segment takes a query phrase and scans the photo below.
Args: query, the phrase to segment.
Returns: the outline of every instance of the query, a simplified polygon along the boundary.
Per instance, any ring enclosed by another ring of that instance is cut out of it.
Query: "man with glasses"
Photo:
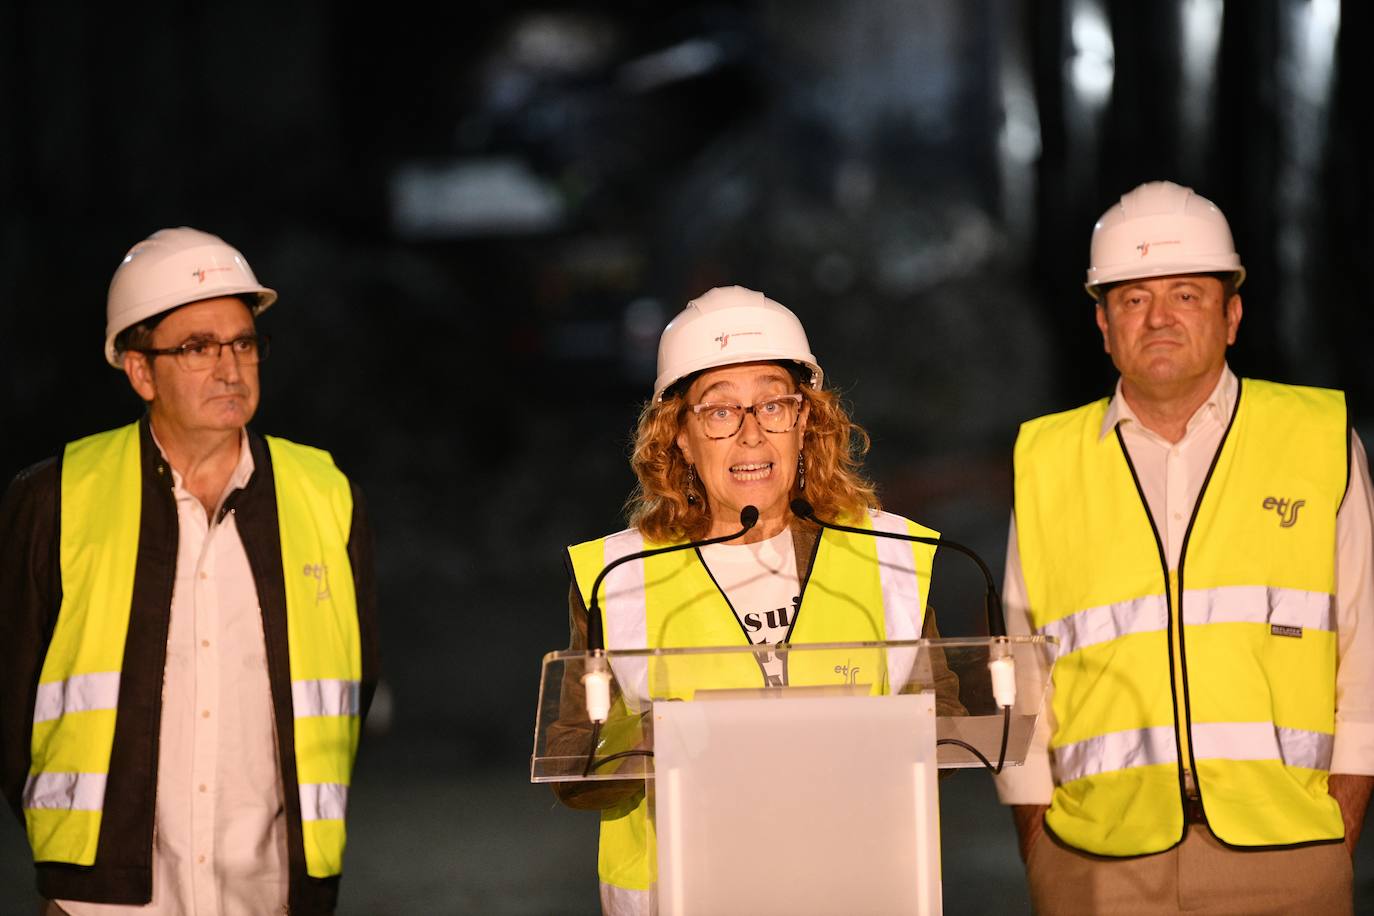
[[[269,351],[254,318],[276,301],[238,251],[210,233],[180,228],[159,231],[131,249],[117,269],[109,289],[105,354],[148,407],[138,422],[68,444],[60,455],[19,474],[0,503],[0,786],[26,826],[48,914],[331,913],[335,909],[350,777],[359,734],[377,679],[378,659],[370,532],[360,494],[324,452],[247,430],[259,400],[258,367]]]

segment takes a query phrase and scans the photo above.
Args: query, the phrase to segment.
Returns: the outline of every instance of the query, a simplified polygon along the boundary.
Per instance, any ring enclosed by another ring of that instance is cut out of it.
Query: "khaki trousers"
[[[1034,911],[1043,916],[1077,916],[1081,914],[1111,914],[1115,916],[1175,913],[1210,914],[1336,914],[1353,913],[1353,878],[1351,858],[1342,842],[1316,844],[1296,848],[1243,851],[1221,845],[1205,825],[1192,824],[1180,846],[1158,854],[1129,858],[1099,857],[1070,848],[1045,831],[1034,842],[1028,854],[1027,871]]]

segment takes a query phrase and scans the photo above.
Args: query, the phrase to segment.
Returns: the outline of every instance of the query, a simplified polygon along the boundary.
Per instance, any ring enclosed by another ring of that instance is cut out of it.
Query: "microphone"
[[[615,568],[630,561],[672,552],[723,543],[739,538],[756,526],[760,513],[755,505],[747,505],[739,512],[740,530],[728,535],[631,553],[617,559],[604,567],[593,582],[588,610],[587,649],[595,658],[589,662],[582,681],[586,688],[586,702],[589,719],[595,723],[604,722],[609,714],[610,700],[609,690],[610,678],[603,659],[605,651],[603,626],[597,596],[602,581]]]
[[[985,605],[989,634],[993,637],[1004,637],[1006,633],[1005,620],[1000,597],[991,572],[980,556],[970,548],[946,538],[937,538],[853,527],[827,522],[816,516],[810,503],[803,498],[796,498],[790,502],[790,509],[797,517],[812,521],[824,528],[843,532],[915,542],[950,548],[971,558],[978,566],[984,577],[986,586]]]
[[[978,565],[986,583],[985,608],[989,633],[994,639],[1006,637],[1006,624],[1001,599],[991,572],[980,556],[970,548],[946,538],[936,538],[848,526],[827,522],[817,517],[811,504],[802,497],[791,500],[790,509],[798,518],[811,520],[823,528],[849,533],[921,543],[953,549],[968,556]],[[989,660],[995,698],[999,705],[1009,707],[1014,704],[1015,683],[1011,657],[1003,652]]]

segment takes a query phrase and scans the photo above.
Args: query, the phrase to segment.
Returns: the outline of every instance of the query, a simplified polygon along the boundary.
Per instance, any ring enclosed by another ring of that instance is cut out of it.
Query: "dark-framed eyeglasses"
[[[238,365],[258,365],[268,357],[270,338],[264,334],[247,334],[225,341],[207,338],[194,338],[176,347],[168,348],[134,348],[133,352],[141,353],[148,357],[167,356],[174,357],[180,367],[191,372],[205,371],[217,364],[226,347],[232,357]]]
[[[702,421],[704,433],[708,438],[721,439],[733,437],[741,428],[746,414],[753,414],[762,429],[769,433],[783,433],[792,429],[799,419],[804,398],[800,392],[764,399],[752,406],[724,403],[702,403],[691,406],[692,413]]]

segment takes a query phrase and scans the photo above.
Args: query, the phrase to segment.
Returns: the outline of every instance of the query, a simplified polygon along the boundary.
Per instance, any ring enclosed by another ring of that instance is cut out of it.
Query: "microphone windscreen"
[[[809,502],[803,498],[799,497],[792,500],[790,504],[790,508],[793,514],[799,518],[804,519],[810,519],[813,513],[813,508]]]
[[[742,527],[747,530],[752,528],[757,524],[760,514],[758,508],[753,505],[747,505],[741,510],[740,517],[740,523]]]

